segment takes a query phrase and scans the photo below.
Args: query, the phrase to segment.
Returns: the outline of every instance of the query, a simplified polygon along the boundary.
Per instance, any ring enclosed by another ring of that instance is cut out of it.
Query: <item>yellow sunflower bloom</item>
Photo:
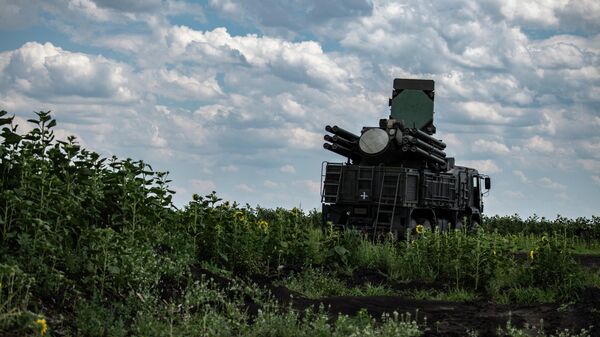
[[[267,231],[269,227],[269,223],[265,220],[262,219],[257,222],[257,226],[264,231]]]
[[[47,329],[48,329],[46,320],[43,318],[39,318],[41,319],[37,319],[35,323],[39,325],[40,327],[40,332],[41,336],[45,336],[46,332],[47,334]]]
[[[240,211],[236,211],[234,214],[235,219],[239,221],[244,221],[246,220],[246,216],[245,216],[244,212]]]
[[[301,211],[298,208],[294,207],[291,211],[292,215],[297,216],[299,215]]]
[[[425,231],[425,227],[423,226],[424,225],[418,224],[415,229],[417,234],[423,234]]]

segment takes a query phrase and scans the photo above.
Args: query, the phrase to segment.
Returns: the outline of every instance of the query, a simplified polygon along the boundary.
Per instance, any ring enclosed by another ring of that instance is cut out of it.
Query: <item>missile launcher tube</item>
[[[359,136],[352,133],[335,125],[332,127],[328,125],[325,128],[325,130],[345,139],[349,141],[358,141],[359,137]]]
[[[356,142],[352,142],[345,139],[336,135],[332,136],[328,135],[324,135],[324,140],[332,143],[338,144],[342,146],[350,148],[355,146],[356,144]]]
[[[354,152],[349,149],[337,144],[332,144],[326,143],[322,146],[326,149],[343,156],[348,158],[354,161],[359,159],[361,158],[354,153]]]
[[[332,142],[346,147],[350,148],[356,145],[358,143],[355,141],[350,141],[346,139],[336,135],[330,138],[332,138]]]

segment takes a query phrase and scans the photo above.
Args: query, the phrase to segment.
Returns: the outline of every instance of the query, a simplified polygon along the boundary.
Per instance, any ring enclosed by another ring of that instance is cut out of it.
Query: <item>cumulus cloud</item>
[[[297,181],[294,181],[293,184],[294,185],[307,190],[312,194],[315,195],[320,193],[320,182],[315,180],[301,180]]]
[[[470,121],[481,123],[507,123],[510,119],[507,117],[502,115],[499,111],[499,106],[490,105],[482,102],[471,101],[469,102],[465,102],[461,104],[463,110],[467,115]]]
[[[591,31],[598,28],[598,19],[600,19],[600,5],[596,2],[592,0],[540,1],[529,1],[524,3],[514,0],[492,1],[492,10],[498,8],[502,15],[511,22],[524,26],[535,28],[554,28],[561,27],[569,31],[581,29]]]
[[[253,188],[248,185],[244,183],[240,184],[239,184],[235,187],[239,190],[244,192],[251,193],[255,191]]]
[[[524,183],[528,183],[529,181],[529,180],[526,175],[522,171],[518,170],[514,170],[513,173],[516,177],[518,177],[521,182]]]
[[[228,0],[210,0],[210,6],[229,18],[236,20],[242,23],[254,26],[259,26],[272,33],[277,33],[281,29],[282,33],[293,34],[303,30],[312,28],[317,24],[323,24],[334,19],[343,20],[370,14],[374,5],[368,0],[333,0],[329,1],[309,0],[293,0],[284,2],[272,0],[253,0],[241,2],[235,2]]]
[[[175,26],[169,27],[157,26],[157,34],[161,35],[171,58],[193,62],[224,63],[245,65],[268,71],[274,75],[288,81],[305,83],[318,87],[331,86],[340,89],[345,87],[343,79],[348,77],[348,72],[331,57],[324,52],[319,44],[313,41],[289,42],[282,39],[250,34],[243,36],[231,36],[225,27],[217,28],[211,31],[198,31],[185,26]]]
[[[167,140],[163,137],[161,136],[159,128],[156,124],[153,127],[154,130],[152,138],[152,145],[156,147],[163,148],[167,146],[168,144]]]
[[[490,141],[482,139],[479,139],[474,142],[472,146],[472,150],[476,152],[481,152],[493,154],[500,155],[508,154],[510,151],[508,147],[504,144],[500,142],[494,141]]]
[[[551,179],[547,177],[543,177],[539,180],[540,186],[541,186],[545,188],[556,190],[565,190],[566,186],[560,183],[556,182]]]
[[[4,75],[0,85],[6,90],[11,89],[31,97],[46,99],[54,99],[58,97],[74,97],[105,99],[121,101],[131,101],[137,98],[137,94],[133,86],[129,66],[103,57],[66,51],[49,43],[42,44],[35,42],[29,42],[16,50],[0,54],[2,68],[0,70]]]
[[[559,17],[562,24],[567,26],[571,30],[575,30],[579,29],[590,32],[597,32],[600,27],[600,5],[597,1],[591,0],[582,0],[578,1],[574,0],[569,0],[565,6],[557,10],[557,14]]]
[[[565,1],[532,1],[524,3],[514,0],[510,0],[506,1],[501,1],[500,10],[503,15],[509,20],[514,21],[533,24],[535,25],[548,26],[557,25],[559,21],[555,14],[556,10],[564,5]]]
[[[505,191],[504,193],[508,199],[524,199],[525,197],[525,196],[522,192],[518,191]]]
[[[275,182],[270,180],[266,180],[263,182],[263,186],[265,186],[267,188],[271,189],[275,188],[279,186],[280,185]]]
[[[149,0],[145,1],[135,0],[76,0],[36,1],[28,0],[12,1],[0,0],[0,8],[4,9],[0,13],[3,25],[0,29],[7,29],[20,28],[35,25],[42,22],[79,38],[90,33],[82,30],[97,30],[111,29],[113,25],[144,21],[148,19],[148,15],[164,15],[193,14],[197,20],[204,20],[204,12],[202,6],[181,0]],[[94,26],[94,24],[105,25],[108,21],[112,24],[101,27]]]
[[[176,70],[167,70],[163,68],[157,71],[150,71],[143,75],[147,78],[146,84],[148,89],[158,95],[172,98],[180,100],[199,100],[213,98],[222,95],[222,91],[213,74],[202,72],[198,72],[187,75],[181,73]]]
[[[129,12],[144,12],[153,11],[159,8],[161,4],[161,0],[102,0],[91,0],[98,6],[104,8],[109,8]]]
[[[210,180],[194,179],[191,180],[191,185],[194,190],[195,191],[199,193],[210,193],[210,192],[215,190],[216,189],[216,185],[214,181]]]
[[[296,170],[294,166],[292,165],[287,164],[280,167],[280,171],[284,173],[288,173],[292,174],[296,173]]]
[[[457,157],[457,164],[463,166],[475,168],[480,172],[484,174],[492,174],[501,172],[503,170],[492,160],[462,160]]]
[[[540,136],[536,136],[538,135],[532,137],[526,141],[525,147],[535,152],[550,153],[554,151],[554,147],[551,141],[545,139]]]
[[[220,118],[227,118],[233,110],[233,107],[220,104],[214,104],[210,105],[206,105],[202,106],[193,113],[199,115],[204,119],[209,120],[214,120]]]
[[[577,163],[581,165],[585,170],[595,172],[600,172],[600,160],[588,159],[579,159],[578,158]]]
[[[228,165],[223,167],[222,166],[222,170],[225,172],[229,172],[231,173],[233,172],[237,172],[239,171],[239,167],[235,165]]]
[[[30,25],[35,21],[40,10],[40,5],[38,1],[32,0],[23,0],[18,2],[10,0],[0,0],[0,7],[3,11],[0,11],[0,19],[2,23],[0,30],[5,30],[25,27]]]

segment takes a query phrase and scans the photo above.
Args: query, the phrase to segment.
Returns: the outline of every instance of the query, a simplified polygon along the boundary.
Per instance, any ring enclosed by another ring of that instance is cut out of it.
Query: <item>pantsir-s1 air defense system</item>
[[[347,163],[324,162],[322,169],[322,187],[321,191],[323,219],[324,223],[378,233],[415,231],[420,224],[425,229],[475,228],[480,222],[483,209],[482,196],[490,189],[491,179],[474,169],[455,165],[454,158],[446,156],[444,142],[433,137],[436,131],[433,121],[434,109],[434,80],[394,79],[392,97],[389,101],[391,112],[388,119],[381,119],[377,127],[363,127],[360,136],[337,126],[326,126],[325,130],[331,134],[324,135],[324,148],[347,158]]]

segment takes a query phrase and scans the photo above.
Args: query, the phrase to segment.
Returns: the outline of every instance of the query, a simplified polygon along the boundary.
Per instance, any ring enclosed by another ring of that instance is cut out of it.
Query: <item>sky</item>
[[[358,134],[363,126],[378,126],[378,120],[389,116],[388,102],[394,78],[424,78],[436,81],[435,114],[436,136],[448,144],[446,151],[458,164],[472,167],[492,177],[492,189],[484,201],[486,215],[592,216],[600,214],[600,3],[596,0],[451,0],[447,1],[327,0],[219,0],[201,1],[169,0],[0,0],[0,108],[10,112],[24,131],[34,111],[51,110],[58,123],[55,133],[59,139],[74,134],[83,146],[107,156],[145,160],[157,171],[169,171],[177,206],[185,205],[194,193],[205,195],[215,190],[220,197],[251,206],[320,209],[321,162],[340,162],[345,159],[322,148],[325,125],[337,125]]]

